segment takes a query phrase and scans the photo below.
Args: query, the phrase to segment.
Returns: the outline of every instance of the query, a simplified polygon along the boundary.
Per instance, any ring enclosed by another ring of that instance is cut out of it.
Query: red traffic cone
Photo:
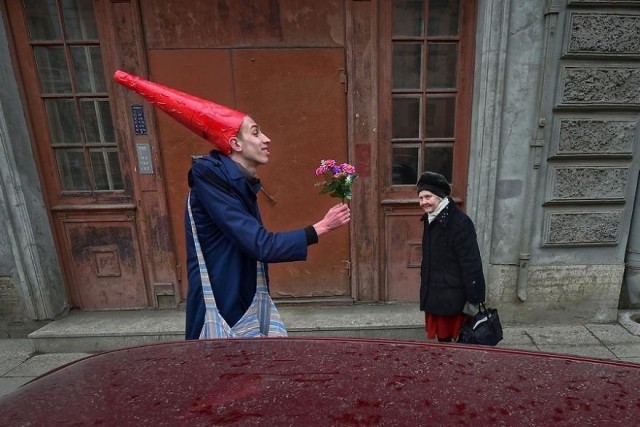
[[[114,78],[116,82],[140,94],[148,101],[165,112],[186,127],[213,144],[216,149],[228,156],[231,152],[229,140],[237,135],[243,120],[248,115],[229,108],[150,81],[134,75],[119,70],[114,73]]]

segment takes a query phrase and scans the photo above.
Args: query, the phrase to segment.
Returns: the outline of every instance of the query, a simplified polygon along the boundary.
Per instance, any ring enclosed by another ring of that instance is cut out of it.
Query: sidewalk
[[[21,385],[52,369],[94,353],[110,349],[156,342],[181,340],[184,327],[183,313],[176,311],[154,311],[144,312],[73,313],[32,333],[28,339],[0,339],[0,396],[10,393]],[[504,325],[504,338],[498,347],[574,355],[620,361],[640,363],[640,310],[620,311],[618,322],[613,324],[561,325],[540,326]],[[394,339],[425,341],[422,312],[409,310],[403,306],[306,307],[281,308],[282,315],[292,337],[324,337]]]

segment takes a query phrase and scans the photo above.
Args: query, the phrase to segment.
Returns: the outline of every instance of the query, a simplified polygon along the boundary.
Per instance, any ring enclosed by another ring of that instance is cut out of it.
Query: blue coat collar
[[[243,180],[246,180],[254,194],[260,191],[261,185],[259,179],[250,176],[249,172],[244,169],[230,158],[214,150],[210,154],[210,156],[214,162],[214,163],[219,162],[223,167],[230,180],[232,180],[237,187]]]

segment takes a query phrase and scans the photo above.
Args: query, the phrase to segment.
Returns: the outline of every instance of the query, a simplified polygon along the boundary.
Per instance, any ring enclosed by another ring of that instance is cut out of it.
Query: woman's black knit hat
[[[451,194],[451,186],[447,181],[445,177],[440,174],[432,172],[427,171],[422,173],[417,183],[417,192],[419,193],[422,191],[429,191],[438,197],[443,198]]]

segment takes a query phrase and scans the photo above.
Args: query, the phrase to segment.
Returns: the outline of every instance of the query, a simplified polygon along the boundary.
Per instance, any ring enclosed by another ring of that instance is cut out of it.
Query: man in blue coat
[[[342,203],[332,207],[320,221],[303,229],[277,233],[270,232],[263,227],[255,194],[261,189],[256,173],[258,167],[268,163],[270,155],[270,141],[251,116],[119,70],[114,73],[115,81],[139,94],[189,129],[213,144],[214,148],[209,155],[195,161],[188,175],[190,191],[185,212],[188,280],[189,284],[186,312],[186,339],[199,339],[207,316],[206,336],[230,336],[228,329],[237,324],[241,331],[255,331],[256,317],[260,324],[259,333],[269,329],[267,317],[278,314],[268,294],[268,263],[304,260],[307,256],[307,247],[318,242],[318,237],[350,222],[350,208]],[[282,323],[273,322],[278,327],[285,332]],[[243,330],[245,324],[251,326]],[[221,333],[208,333],[213,330]],[[226,323],[220,322],[220,316]]]
[[[267,263],[304,260],[307,256],[307,246],[318,242],[319,236],[348,223],[350,219],[349,205],[339,204],[330,209],[320,222],[302,229],[276,233],[266,230],[262,223],[255,193],[260,190],[260,183],[256,176],[256,168],[268,163],[270,140],[250,116],[243,116],[239,130],[235,136],[228,138],[229,156],[215,149],[208,156],[196,160],[189,173],[190,201],[194,221],[218,311],[231,328],[240,319],[250,306],[256,292],[256,261],[264,262],[265,276],[268,285],[268,272]],[[189,217],[186,211],[185,216],[188,278],[189,284],[186,312],[186,339],[198,339],[202,329],[206,310],[203,295],[201,276]]]

